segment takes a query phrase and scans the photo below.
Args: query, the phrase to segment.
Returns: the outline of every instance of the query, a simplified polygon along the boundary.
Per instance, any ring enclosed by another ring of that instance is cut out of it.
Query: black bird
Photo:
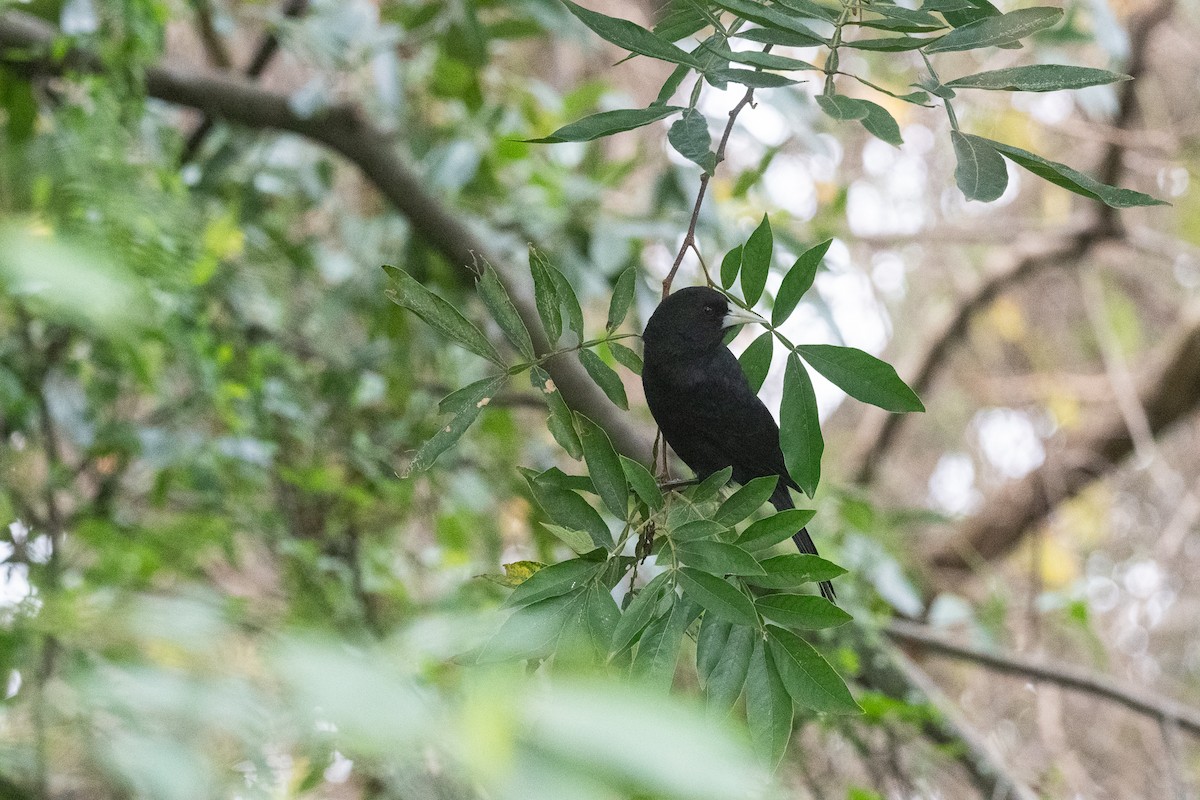
[[[649,320],[643,335],[644,348],[643,385],[649,407],[667,442],[700,480],[731,465],[732,480],[742,485],[757,477],[776,475],[780,478],[769,502],[779,511],[794,507],[787,488],[800,489],[788,473],[780,443],[780,429],[769,411],[751,388],[738,360],[723,343],[725,329],[740,323],[765,321],[754,313],[731,307],[726,297],[710,287],[684,288],[664,299]],[[817,550],[805,527],[792,536],[800,552],[816,555]],[[832,601],[836,598],[831,582],[820,583],[821,595]]]

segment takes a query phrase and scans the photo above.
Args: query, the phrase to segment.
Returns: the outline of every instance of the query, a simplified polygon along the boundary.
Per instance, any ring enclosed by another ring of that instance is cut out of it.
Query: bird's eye
[[[711,315],[714,311],[714,306],[710,304],[704,306],[704,312]]]

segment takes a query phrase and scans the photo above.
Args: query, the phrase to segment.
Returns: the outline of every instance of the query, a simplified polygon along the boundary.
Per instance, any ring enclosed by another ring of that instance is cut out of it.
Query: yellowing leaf
[[[507,588],[516,588],[546,565],[539,562],[523,560],[503,565],[505,575],[487,574],[478,576]]]

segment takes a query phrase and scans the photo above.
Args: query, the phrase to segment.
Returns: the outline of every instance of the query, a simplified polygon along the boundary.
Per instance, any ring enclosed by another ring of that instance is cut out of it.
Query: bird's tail
[[[816,546],[806,528],[802,528],[791,537],[799,551],[804,554],[819,555]],[[770,500],[775,508],[779,511],[795,507],[785,485],[781,482]],[[822,581],[819,586],[822,597],[832,602],[836,602],[836,594],[830,581]]]
[[[806,528],[801,528],[792,538],[798,549],[802,553],[818,555],[815,545]],[[830,581],[822,581],[820,584],[820,591],[823,597],[831,602],[836,602],[836,594]]]

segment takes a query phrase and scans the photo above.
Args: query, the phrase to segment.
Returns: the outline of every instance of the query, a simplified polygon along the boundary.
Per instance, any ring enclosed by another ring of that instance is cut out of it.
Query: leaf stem
[[[830,47],[830,52],[825,63],[824,70],[826,77],[823,94],[831,97],[834,93],[834,76],[838,74],[839,60],[838,50],[842,42],[843,29],[850,17],[854,0],[843,0],[841,13],[835,24],[835,28]]]

